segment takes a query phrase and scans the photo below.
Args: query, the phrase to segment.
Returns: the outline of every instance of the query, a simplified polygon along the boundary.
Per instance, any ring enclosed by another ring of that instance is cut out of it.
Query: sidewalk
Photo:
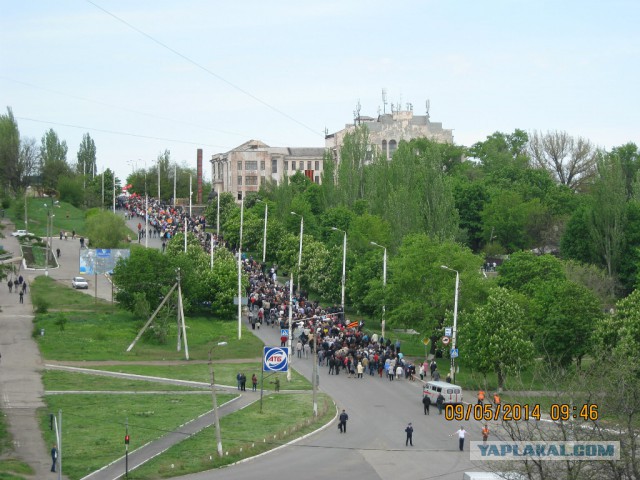
[[[24,296],[24,303],[20,304],[15,290],[10,295],[6,282],[0,285],[0,304],[2,308],[0,315],[0,352],[2,356],[0,363],[0,406],[5,414],[9,431],[12,436],[15,455],[33,468],[35,472],[31,479],[37,480],[57,478],[57,473],[51,473],[50,446],[45,445],[37,419],[37,409],[46,406],[42,400],[44,390],[40,375],[43,366],[38,347],[31,335],[33,330],[33,312],[30,291]],[[4,231],[6,238],[2,240],[4,248],[16,256],[21,255],[18,240],[10,235],[14,227],[4,218],[1,222],[8,227]],[[29,272],[21,269],[20,273],[30,284],[40,272]]]

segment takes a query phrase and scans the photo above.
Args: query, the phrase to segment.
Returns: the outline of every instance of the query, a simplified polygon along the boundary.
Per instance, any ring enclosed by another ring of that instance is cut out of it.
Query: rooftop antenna
[[[328,134],[328,129],[325,125],[325,127],[324,132],[326,137]]]
[[[387,93],[386,88],[383,88],[382,91],[383,112],[383,114],[386,114],[387,96]]]
[[[425,103],[426,110],[426,114],[427,120],[429,119],[430,115],[429,110],[430,112],[430,101],[428,98]]]
[[[354,112],[354,124],[360,124],[360,115],[361,107],[360,100],[358,100],[356,106],[356,108]]]

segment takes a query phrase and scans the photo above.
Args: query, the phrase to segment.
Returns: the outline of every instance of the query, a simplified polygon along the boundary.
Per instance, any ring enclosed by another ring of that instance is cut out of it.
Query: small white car
[[[11,235],[15,237],[29,236],[33,236],[33,233],[29,232],[26,230],[17,230],[11,233]]]
[[[87,281],[82,277],[74,277],[72,280],[72,287],[76,289],[88,289],[89,286]]]

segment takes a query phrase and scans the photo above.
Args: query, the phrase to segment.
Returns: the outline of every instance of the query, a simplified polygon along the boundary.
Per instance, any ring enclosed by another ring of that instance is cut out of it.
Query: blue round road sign
[[[280,372],[288,370],[288,347],[264,347],[263,366],[263,371],[269,371]]]

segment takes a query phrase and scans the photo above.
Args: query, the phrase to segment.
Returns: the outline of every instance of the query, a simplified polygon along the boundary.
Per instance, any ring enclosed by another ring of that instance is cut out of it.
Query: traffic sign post
[[[443,337],[441,341],[442,341],[443,345],[448,345],[450,341],[450,338],[445,336],[446,337]]]
[[[452,335],[452,328],[450,327],[445,327],[445,331],[444,336],[449,337],[453,336]]]
[[[450,352],[450,353],[451,358],[457,358],[459,355],[458,349],[456,348],[452,348]]]

